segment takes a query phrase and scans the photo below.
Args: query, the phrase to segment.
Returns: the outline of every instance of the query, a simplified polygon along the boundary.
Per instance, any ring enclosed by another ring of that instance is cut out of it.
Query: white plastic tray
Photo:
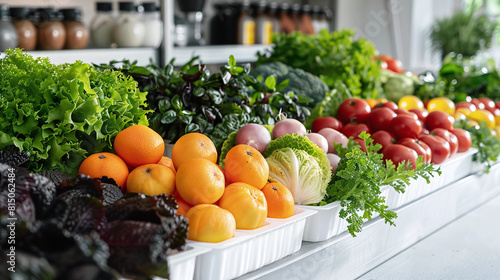
[[[197,257],[195,266],[194,279],[207,279],[211,280],[220,279],[231,279],[255,270],[298,251],[301,247],[306,218],[314,214],[315,210],[309,210],[296,208],[293,216],[286,219],[277,219],[267,218],[264,226],[258,229],[252,230],[236,230],[235,237],[219,243],[208,243],[204,242],[188,241],[191,246],[210,249],[210,251]]]
[[[396,209],[428,194],[436,190],[459,180],[471,174],[473,170],[473,157],[476,152],[477,154],[477,149],[471,147],[467,152],[456,154],[438,166],[441,168],[442,174],[431,178],[429,185],[426,180],[422,178],[413,181],[406,189],[404,193],[397,193],[394,189],[390,189],[386,198],[386,202],[390,209]]]
[[[296,208],[311,210],[317,210],[316,214],[312,215],[306,219],[303,241],[318,242],[329,239],[347,230],[348,221],[339,217],[339,213],[341,209],[340,202],[337,201],[323,206],[315,206],[297,205]],[[389,190],[389,187],[385,186],[381,188],[382,196],[387,198]],[[377,217],[378,213],[374,213],[371,219]]]

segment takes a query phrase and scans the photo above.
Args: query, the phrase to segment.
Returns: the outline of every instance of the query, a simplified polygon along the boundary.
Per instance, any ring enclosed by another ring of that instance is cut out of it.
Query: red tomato
[[[466,152],[471,146],[472,142],[470,133],[466,130],[458,128],[453,128],[450,132],[454,134],[457,138],[458,142],[458,148],[457,152],[459,153]]]
[[[364,100],[357,98],[348,98],[342,102],[338,109],[336,117],[344,124],[351,123],[363,123],[371,111],[370,105]]]
[[[378,108],[374,108],[368,116],[366,120],[366,123],[372,132],[375,132],[380,130],[389,129],[389,127],[391,120],[397,115],[391,109],[384,107],[380,107]]]
[[[450,147],[450,157],[457,153],[458,147],[458,140],[456,136],[454,134],[447,130],[442,128],[436,128],[429,132],[433,135],[434,135],[438,136],[444,139],[449,143]]]
[[[490,111],[490,112],[494,113],[495,108],[496,110],[495,102],[491,99],[487,97],[480,97],[482,98],[478,98],[479,102],[482,102],[480,103],[484,104],[486,110]]]
[[[429,131],[431,131],[436,128],[442,128],[447,130],[451,130],[454,126],[455,120],[452,116],[447,113],[440,111],[434,111],[429,113],[425,120],[424,125]]]
[[[426,109],[422,110],[418,109],[410,109],[409,112],[414,113],[422,123],[424,123],[425,119],[429,113]]]
[[[408,163],[411,163],[411,168],[414,169],[416,168],[416,162],[418,155],[416,151],[410,148],[400,144],[393,144],[384,148],[383,152],[383,160],[390,160],[396,165],[396,169],[402,162],[406,162],[405,167],[408,168]]]
[[[422,161],[426,163],[430,163],[432,158],[432,153],[430,147],[425,143],[417,139],[407,138],[402,138],[404,139],[400,139],[397,143],[408,147],[416,151],[419,156],[422,156]]]
[[[397,142],[396,141],[392,135],[388,132],[384,130],[379,130],[371,135],[371,137],[373,140],[373,144],[379,144],[383,147],[379,150],[379,153],[381,153],[385,147],[390,146],[388,145],[394,144]]]
[[[391,110],[395,110],[399,108],[398,107],[396,103],[392,101],[387,101],[389,102],[382,103],[381,107],[385,107],[391,109]]]
[[[476,106],[476,109],[485,109],[485,105],[477,98],[472,98],[470,102]]]
[[[366,153],[367,151],[366,144],[364,140],[359,138],[355,138],[354,140],[359,146],[360,144],[360,149],[364,152]]]
[[[500,101],[495,101],[495,105],[497,109],[500,109]]]
[[[369,127],[365,124],[361,123],[357,124],[349,123],[342,128],[341,133],[345,135],[348,139],[349,137],[358,138],[359,134],[364,131],[370,133]]]
[[[388,55],[383,55],[376,57],[380,60],[386,63],[387,64],[387,68],[386,69],[390,70],[396,73],[403,73],[404,71],[402,67],[402,62],[399,60]]]
[[[472,113],[472,111],[476,111],[477,108],[476,107],[473,103],[464,101],[462,102],[460,102],[455,105],[456,110],[457,109],[460,108],[464,108],[469,109]]]
[[[398,108],[399,109],[395,109],[394,112],[398,115],[407,115],[412,117],[417,120],[419,120],[418,116],[414,113],[407,110],[406,109]]]
[[[312,132],[317,132],[324,128],[331,128],[336,130],[339,131],[341,130],[343,125],[342,124],[339,120],[333,117],[329,116],[322,116],[324,117],[319,117],[315,118],[312,124],[311,128]]]
[[[408,115],[398,115],[391,120],[390,126],[390,130],[394,136],[398,139],[409,137],[407,138],[417,138],[421,133],[422,129],[422,125],[420,121]]]
[[[438,136],[430,135],[421,135],[418,139],[425,143],[430,147],[432,155],[431,163],[437,164],[441,164],[442,163],[449,157],[450,153],[450,146],[448,142],[444,139]]]
[[[425,100],[423,101],[424,105],[424,108],[427,109],[428,107],[428,103],[429,105],[430,100]]]

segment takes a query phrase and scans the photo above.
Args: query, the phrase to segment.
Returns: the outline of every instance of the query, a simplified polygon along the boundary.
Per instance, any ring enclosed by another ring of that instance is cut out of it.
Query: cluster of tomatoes
[[[435,99],[428,102],[427,106],[415,96],[405,96],[397,104],[390,101],[381,101],[365,100],[357,98],[346,99],[339,107],[335,117],[329,116],[319,117],[314,120],[311,128],[313,132],[326,128],[330,128],[336,130],[347,138],[352,137],[366,153],[365,142],[357,137],[363,130],[370,134],[374,144],[379,144],[383,147],[378,151],[383,154],[384,159],[389,159],[398,166],[401,162],[411,163],[411,167],[415,169],[417,157],[422,155],[422,162],[440,164],[455,154],[467,151],[471,146],[471,135],[467,130],[454,128],[455,117],[444,110],[443,102],[448,100]]]

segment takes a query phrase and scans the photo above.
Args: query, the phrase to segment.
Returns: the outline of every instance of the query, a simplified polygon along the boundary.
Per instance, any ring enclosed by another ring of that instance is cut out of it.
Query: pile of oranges
[[[262,154],[251,146],[240,144],[229,150],[225,159],[225,169],[217,165],[218,155],[217,150],[211,139],[201,133],[190,133],[183,136],[174,144],[171,159],[163,155],[165,146],[161,136],[146,126],[136,125],[119,132],[114,141],[114,149],[116,153],[97,153],[90,156],[81,164],[79,173],[98,178],[106,176],[114,179],[124,192],[144,193],[150,195],[173,194],[179,206],[177,213],[186,217],[189,222],[188,239],[205,242],[220,242],[235,236],[235,229],[254,229],[264,226],[267,217],[276,218],[288,218],[294,214],[294,199],[290,191],[280,183],[268,182],[269,170],[268,164]]]

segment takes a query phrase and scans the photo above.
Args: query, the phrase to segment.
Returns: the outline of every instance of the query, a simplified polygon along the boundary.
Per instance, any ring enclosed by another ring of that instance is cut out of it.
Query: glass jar
[[[17,31],[14,25],[11,21],[10,14],[10,10],[8,5],[2,4],[0,7],[0,51],[4,51],[10,48],[16,48],[18,44],[18,38]]]
[[[143,22],[145,30],[143,45],[145,47],[152,47],[156,48],[160,46],[163,38],[163,23],[160,15],[159,8],[155,2],[144,2],[142,5],[144,9],[143,16]]]
[[[135,6],[134,2],[119,2],[119,14],[115,22],[114,33],[114,39],[118,46],[119,47],[138,47],[142,46],[145,34],[145,29],[139,13],[136,6]]]
[[[114,27],[115,23],[115,16],[113,12],[112,6],[112,2],[96,2],[96,13],[92,20],[90,28],[92,46],[93,45],[96,47],[102,47],[107,48],[112,47],[114,43],[113,34]]]
[[[44,50],[59,50],[63,48],[65,44],[66,40],[66,30],[62,22],[62,13],[58,9],[54,8],[43,8],[38,10],[39,12],[39,21],[37,33],[38,48]]]
[[[253,14],[251,5],[245,1],[241,6],[241,12],[238,24],[238,44],[251,45],[255,44],[255,18]]]
[[[74,8],[70,8],[66,9],[61,9],[64,18],[63,23],[65,27],[66,31],[66,36],[65,49],[83,49],[87,46],[89,39],[89,32],[85,25],[83,24],[82,19],[82,13],[80,9]]]
[[[29,18],[33,11],[33,8],[23,7],[12,7],[10,12],[11,12],[12,21],[17,31],[18,41],[18,47],[24,50],[28,51],[36,49],[37,37],[37,29],[35,25]]]

